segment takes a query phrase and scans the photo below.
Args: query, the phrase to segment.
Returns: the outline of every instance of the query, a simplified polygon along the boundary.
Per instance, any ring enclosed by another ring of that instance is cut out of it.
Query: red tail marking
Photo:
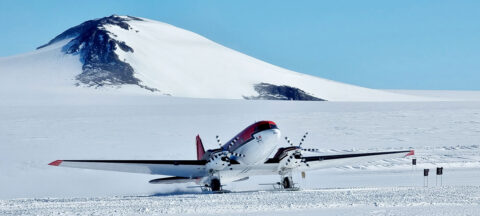
[[[410,156],[415,154],[414,151],[415,150],[412,150],[407,154],[404,156]]]
[[[197,160],[201,160],[203,157],[205,153],[204,147],[203,146],[202,141],[199,135],[197,135],[196,138],[196,142],[197,156]]]
[[[49,165],[54,166],[58,166],[64,161],[60,160],[55,160],[57,161],[54,161],[48,164]]]

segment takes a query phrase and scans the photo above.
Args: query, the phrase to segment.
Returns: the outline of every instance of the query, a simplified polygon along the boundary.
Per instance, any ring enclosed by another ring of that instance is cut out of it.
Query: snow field
[[[163,194],[151,196],[131,196],[92,198],[71,198],[17,199],[0,201],[0,212],[5,215],[149,215],[196,215],[245,214],[280,215],[289,213],[313,215],[327,215],[344,212],[360,214],[377,214],[390,212],[396,215],[408,215],[413,209],[420,215],[426,215],[448,213],[459,215],[475,214],[480,208],[480,186],[458,186],[454,187],[403,187],[322,189],[295,191],[271,191],[243,192],[219,194],[200,194],[196,193],[174,194]],[[400,207],[403,211],[397,211]],[[456,209],[453,213],[450,209]]]
[[[0,211],[0,215],[120,215],[196,214],[289,215],[293,213],[301,215],[476,215],[479,209],[480,153],[480,102],[357,103],[221,100],[175,98],[171,97],[107,94],[91,95],[78,94],[74,97],[38,98],[34,101],[11,99],[0,105]],[[417,170],[413,172],[409,159],[401,158],[307,172],[307,177],[304,181],[295,174],[294,179],[304,190],[296,192],[250,192],[258,190],[271,190],[271,187],[257,184],[278,182],[279,176],[258,176],[246,181],[228,184],[225,188],[234,192],[226,194],[199,194],[199,189],[187,189],[188,185],[151,185],[146,182],[159,176],[52,167],[46,164],[57,159],[195,159],[195,136],[200,133],[206,148],[216,148],[215,134],[226,140],[253,122],[266,119],[275,121],[284,134],[295,143],[307,131],[311,132],[303,146],[320,149],[326,154],[415,148],[418,161]],[[433,169],[438,166],[444,166],[443,188],[433,187],[435,180]],[[432,169],[428,188],[423,188],[422,168]]]
[[[446,173],[453,169],[475,169],[480,167],[480,152],[478,147],[480,138],[480,104],[476,102],[410,103],[336,103],[275,101],[215,100],[162,97],[100,95],[96,97],[76,97],[73,106],[67,99],[42,101],[34,106],[25,101],[0,106],[0,168],[2,172],[0,183],[0,199],[48,197],[87,197],[144,194],[171,190],[171,186],[153,185],[146,183],[157,176],[63,168],[47,166],[49,162],[59,159],[195,159],[195,135],[200,134],[207,149],[217,147],[215,136],[219,134],[222,140],[227,140],[248,125],[259,120],[274,120],[285,135],[296,143],[306,130],[310,132],[304,144],[305,148],[319,148],[327,154],[342,152],[376,151],[413,148],[417,151],[418,169],[444,166]],[[394,159],[341,167],[336,171],[398,171],[411,169],[409,159]],[[252,180],[231,184],[228,189],[254,190],[259,188],[257,183],[270,183],[278,181],[278,176],[271,176],[258,182]],[[322,180],[329,179],[320,171],[308,173],[310,183],[315,179]],[[347,179],[342,186],[379,186],[381,182],[373,182],[369,185],[355,185]],[[327,185],[335,188],[335,184],[309,184],[309,189]],[[339,184],[335,177],[331,177],[331,182]],[[409,182],[398,186],[413,186]],[[366,175],[365,181],[370,181]]]

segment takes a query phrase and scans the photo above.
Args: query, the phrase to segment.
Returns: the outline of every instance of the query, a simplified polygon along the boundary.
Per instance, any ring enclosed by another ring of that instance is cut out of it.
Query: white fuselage
[[[204,183],[209,182],[211,177],[217,177],[221,179],[222,183],[229,182],[241,179],[250,176],[252,173],[249,172],[253,166],[264,163],[269,157],[277,148],[281,137],[281,133],[279,129],[269,129],[258,132],[253,135],[254,138],[247,142],[246,142],[236,149],[233,152],[245,155],[244,157],[237,157],[235,160],[239,162],[241,166],[235,166],[239,168],[233,169],[227,166],[225,169],[217,171],[213,176],[205,177],[198,183]]]
[[[235,153],[239,153],[246,156],[237,158],[237,160],[240,164],[247,165],[247,166],[260,164],[265,162],[275,149],[276,151],[281,135],[280,129],[268,129],[270,130],[265,130],[257,133],[253,135],[254,139],[250,140],[234,151]]]

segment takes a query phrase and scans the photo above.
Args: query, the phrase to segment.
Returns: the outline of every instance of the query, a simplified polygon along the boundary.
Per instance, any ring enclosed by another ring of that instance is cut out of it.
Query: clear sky
[[[278,0],[206,1],[156,0],[148,1],[130,0],[75,0],[0,0],[0,56],[7,56],[28,52],[45,43],[68,28],[90,19],[103,17],[113,14],[137,16],[165,22],[200,34],[221,44],[270,63],[296,71],[334,80],[372,88],[391,89],[431,89],[480,90],[480,1],[404,0],[399,1],[343,0],[322,1],[318,0],[300,0],[284,1]]]

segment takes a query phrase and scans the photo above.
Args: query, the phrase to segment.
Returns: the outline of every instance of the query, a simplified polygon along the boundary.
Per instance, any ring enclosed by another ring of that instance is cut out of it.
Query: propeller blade
[[[306,132],[302,138],[298,146],[300,147],[302,145],[306,138],[308,134],[308,132]]]
[[[231,141],[228,147],[228,150],[230,150],[230,148],[236,143],[233,141]]]
[[[290,143],[290,146],[293,146],[293,144],[290,140],[290,139],[287,138],[289,137],[285,137],[285,141],[286,140],[289,145]]]
[[[319,149],[309,148],[305,149],[303,148],[300,150],[304,151],[313,152],[320,152]]]
[[[216,138],[218,143],[221,148],[222,144],[218,135],[216,135]]]
[[[232,153],[233,156],[240,157],[245,157],[245,155],[238,153],[234,153],[236,152]]]

